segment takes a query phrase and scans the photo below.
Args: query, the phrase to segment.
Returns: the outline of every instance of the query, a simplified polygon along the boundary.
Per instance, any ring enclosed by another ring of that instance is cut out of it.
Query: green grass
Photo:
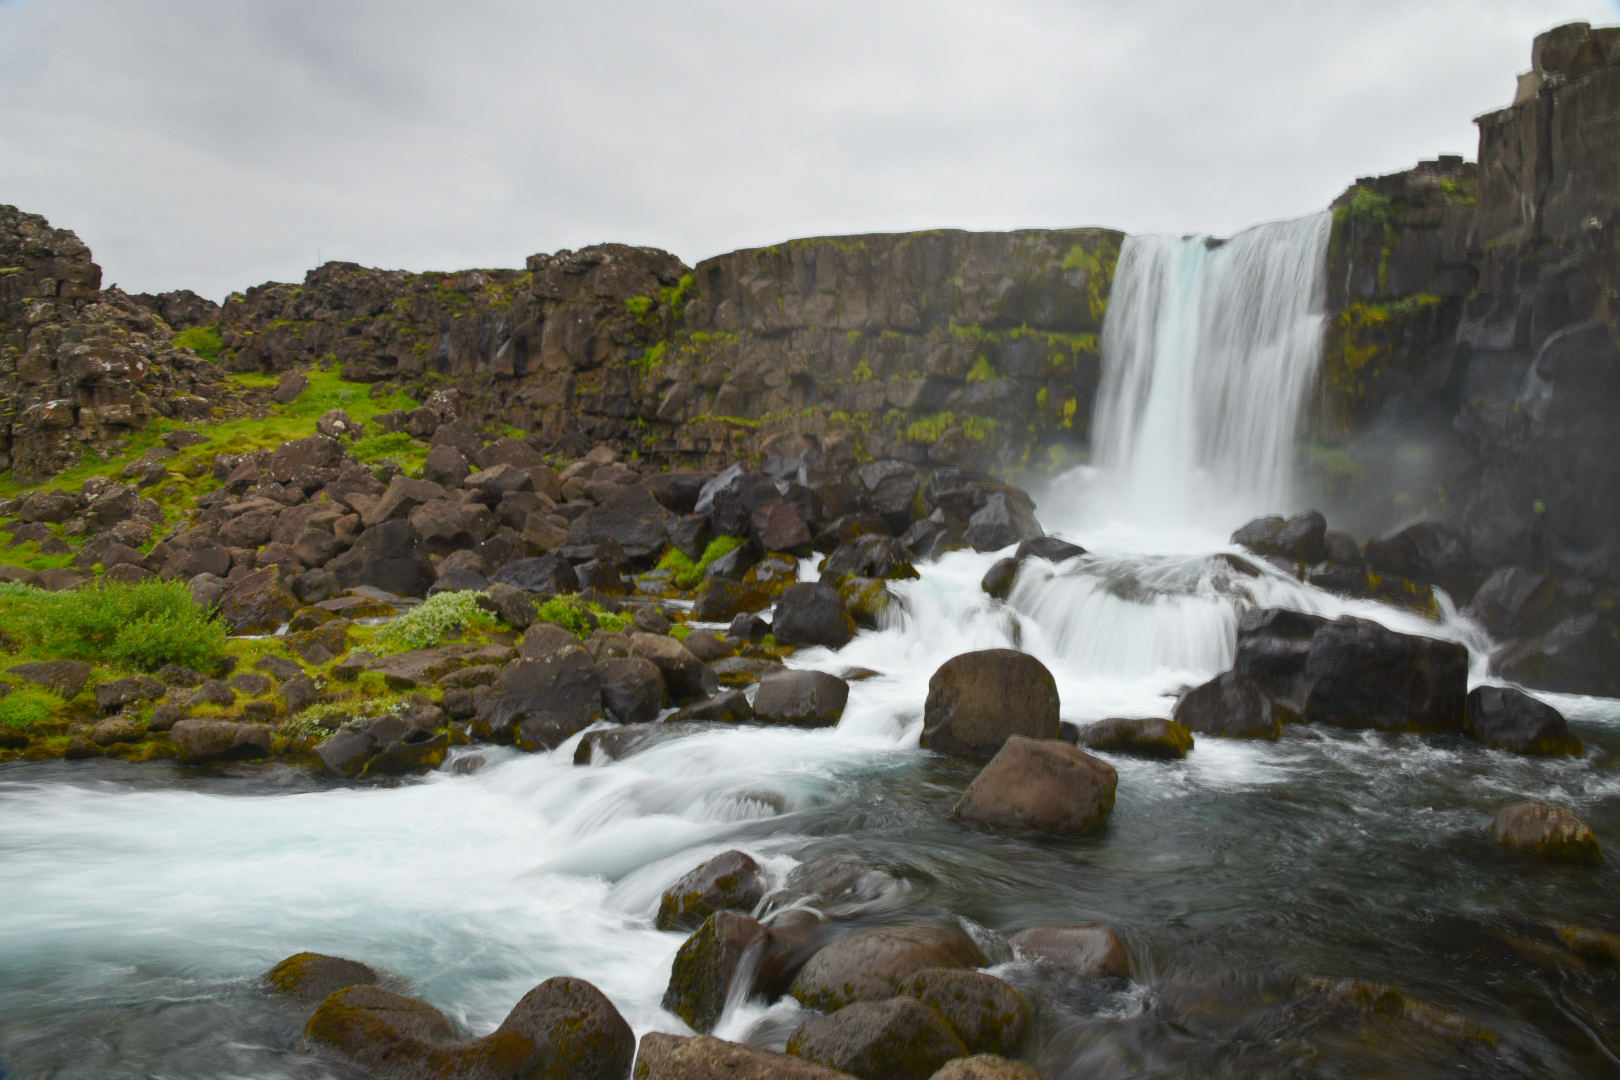
[[[381,627],[374,640],[375,647],[382,655],[433,647],[472,628],[494,629],[499,619],[476,603],[483,594],[474,589],[437,593],[420,605]]]
[[[702,583],[706,571],[713,562],[729,554],[746,542],[744,538],[724,535],[715,538],[706,547],[699,560],[694,562],[682,552],[674,548],[667,550],[655,569],[669,571],[671,583],[683,590],[690,590]]]
[[[561,626],[581,639],[585,639],[596,629],[612,632],[622,631],[630,625],[631,619],[608,611],[600,605],[585,602],[576,595],[569,594],[553,597],[536,606],[536,620]]]
[[[154,671],[170,662],[205,671],[212,669],[224,653],[225,628],[196,606],[187,587],[181,582],[152,580],[132,584],[102,583],[66,592],[49,592],[18,584],[0,584],[0,621],[7,650],[38,659],[77,659],[124,670]]]
[[[27,730],[40,723],[52,718],[65,703],[59,696],[43,689],[32,687],[20,687],[0,698],[0,725],[21,730]]]
[[[177,348],[189,349],[202,359],[211,362],[217,362],[223,343],[217,324],[190,328],[174,335],[170,342]]]

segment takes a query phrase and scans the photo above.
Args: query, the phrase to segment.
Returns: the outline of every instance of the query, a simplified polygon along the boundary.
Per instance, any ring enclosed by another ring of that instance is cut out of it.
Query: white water
[[[1211,520],[1229,530],[1247,517],[1289,508],[1297,417],[1316,369],[1323,321],[1325,254],[1332,216],[1326,213],[1258,226],[1221,243],[1206,237],[1131,236],[1122,247],[1102,336],[1104,366],[1094,423],[1094,462],[1105,472],[1106,497],[1116,515],[1139,525]]]
[[[1065,721],[1168,714],[1177,692],[1228,667],[1238,618],[1247,607],[1281,605],[1331,616],[1347,612],[1471,645],[1480,679],[1486,640],[1449,610],[1439,624],[1369,602],[1332,597],[1261,563],[1250,575],[1213,556],[1256,501],[1285,492],[1299,382],[1312,365],[1307,275],[1291,271],[1321,223],[1313,219],[1248,233],[1211,252],[1195,241],[1128,243],[1117,289],[1142,289],[1155,275],[1213,274],[1156,304],[1117,293],[1104,342],[1119,342],[1125,320],[1161,350],[1108,356],[1108,460],[1130,500],[1096,509],[1097,472],[1076,474],[1043,501],[1042,521],[1059,522],[1092,553],[1059,566],[1030,562],[1004,605],[978,589],[996,554],[952,553],[893,588],[900,600],[886,629],[862,634],[841,651],[804,650],[792,662],[834,671],[863,666],[880,674],[852,684],[848,708],[837,728],[812,731],[719,728],[666,741],[620,762],[572,766],[573,739],[550,755],[481,749],[491,764],[470,776],[446,772],[395,787],[224,795],[201,790],[138,790],[122,784],[30,785],[26,769],[0,774],[0,1052],[49,1053],[26,1041],[60,1015],[103,1003],[218,995],[221,986],[246,985],[282,957],[306,949],[350,955],[394,974],[474,1031],[491,1030],[523,993],[546,977],[564,973],[593,981],[638,1030],[686,1031],[659,1003],[681,935],[652,928],[661,889],[687,870],[729,846],[752,851],[780,878],[834,816],[852,828],[894,828],[875,811],[888,776],[914,775],[927,681],[941,662],[970,649],[1017,646],[1041,659],[1056,676]],[[1332,745],[1301,738],[1272,746],[1204,738],[1181,766],[1122,760],[1118,829],[1165,801],[1189,820],[1214,797],[1308,777],[1327,785],[1380,772],[1390,753],[1372,737]],[[1451,804],[1554,794],[1578,808],[1614,796],[1620,777],[1581,766],[1459,770],[1456,750],[1426,750],[1402,757],[1403,783],[1442,785]],[[1256,355],[1240,356],[1238,332],[1212,332],[1220,362],[1187,347],[1188,327],[1209,327],[1258,280],[1295,289],[1290,298],[1261,297],[1269,314],[1239,320]],[[94,1068],[51,1075],[227,1075],[138,1061],[111,1052]],[[719,1030],[740,1039],[763,1014],[791,1028],[795,1005],[740,1005]],[[292,1075],[269,1049],[248,1047],[236,1075]],[[1102,865],[1168,856],[1105,845],[1091,854]],[[1613,703],[1584,703],[1586,723],[1612,723]],[[948,841],[970,851],[981,841],[959,829]],[[1211,449],[1222,430],[1242,446]],[[1359,812],[1380,826],[1376,801]],[[1248,418],[1236,431],[1220,410]]]

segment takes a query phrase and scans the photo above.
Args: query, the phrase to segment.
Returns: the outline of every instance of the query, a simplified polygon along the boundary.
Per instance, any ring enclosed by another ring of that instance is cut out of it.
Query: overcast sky
[[[189,287],[214,297],[267,280],[298,280],[321,259],[414,269],[520,266],[526,254],[611,240],[664,247],[688,260],[805,235],[929,228],[1107,225],[1132,231],[1217,232],[1321,208],[1357,176],[1393,171],[1444,152],[1475,154],[1474,115],[1508,105],[1535,32],[1565,21],[1620,22],[1617,0],[820,0],[142,0],[0,0],[0,198],[80,233],[114,282],[134,292]]]

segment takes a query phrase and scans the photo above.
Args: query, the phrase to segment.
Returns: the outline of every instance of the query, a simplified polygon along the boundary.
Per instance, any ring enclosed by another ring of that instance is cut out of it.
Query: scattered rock
[[[91,665],[76,660],[57,660],[18,664],[6,669],[7,674],[42,687],[66,700],[76,697],[83,689],[92,671]]]
[[[1183,759],[1194,746],[1193,736],[1187,727],[1175,721],[1158,718],[1111,718],[1081,728],[1078,737],[1079,744],[1090,749],[1156,759]]]
[[[965,1046],[938,1012],[913,997],[898,997],[883,1001],[858,1002],[846,1006],[829,1015],[809,1017],[788,1039],[787,1053],[869,1080],[928,1080],[943,1063],[966,1054]]]
[[[98,685],[94,692],[98,708],[104,713],[113,713],[132,705],[155,700],[163,696],[167,689],[159,680],[148,676],[131,676]]]
[[[265,978],[269,987],[276,992],[307,1002],[319,1002],[337,990],[356,985],[376,984],[381,981],[379,973],[367,965],[349,959],[310,952],[303,952],[289,957],[272,968]]]
[[[768,933],[765,927],[749,916],[728,909],[711,914],[678,951],[672,966],[670,981],[662,1000],[663,1007],[678,1016],[695,1030],[708,1033],[720,1019],[735,979],[752,968],[744,962],[765,948]]]
[[[95,724],[90,734],[91,741],[103,747],[119,743],[132,743],[138,741],[143,736],[145,729],[139,718],[128,714],[119,714],[102,720]]]
[[[765,676],[761,681],[753,705],[754,716],[763,723],[807,727],[822,727],[836,725],[843,713],[849,694],[848,684],[841,678],[824,672],[812,670],[783,670]]]
[[[1108,977],[1129,978],[1131,971],[1129,954],[1123,941],[1111,928],[1098,924],[1075,924],[1036,927],[1027,929],[1012,936],[1010,943],[1022,955],[1048,965],[1073,979],[1088,980]]]
[[[1015,1054],[1025,1038],[1033,1013],[1031,1003],[1021,992],[1002,980],[980,971],[941,968],[920,971],[904,982],[900,989],[903,995],[916,998],[942,1015],[970,1053]]]
[[[1528,801],[1509,805],[1498,812],[1494,824],[1495,837],[1509,852],[1571,862],[1597,862],[1602,860],[1602,850],[1591,828],[1580,818],[1568,809],[1550,804]]]
[[[1399,731],[1460,732],[1464,729],[1468,657],[1467,648],[1454,642],[1397,633],[1370,621],[1346,616],[1318,629],[1311,642],[1304,673],[1306,690],[1303,712],[1305,720],[1347,727]]]
[[[1466,699],[1466,730],[1469,735],[1488,746],[1522,754],[1549,755],[1582,755],[1584,748],[1580,740],[1569,731],[1565,718],[1554,708],[1514,688],[1509,687],[1479,686],[1469,693]]]
[[[827,945],[810,958],[791,985],[790,994],[807,1007],[831,1012],[855,1001],[882,1001],[897,995],[905,982],[922,970],[932,968],[976,968],[986,962],[980,947],[956,925],[919,924],[859,930]]]
[[[642,1037],[636,1060],[635,1080],[756,1080],[853,1080],[849,1075],[797,1058],[707,1036],[686,1037],[654,1032]]]
[[[187,764],[266,757],[271,751],[272,739],[270,730],[260,725],[219,720],[187,719],[175,723],[169,734],[181,762]]]
[[[649,722],[655,719],[663,706],[666,691],[663,675],[655,664],[641,656],[603,659],[597,665],[603,704],[613,719],[624,724]]]
[[[733,850],[719,855],[691,871],[676,882],[663,894],[655,924],[659,930],[696,929],[714,912],[722,910],[749,912],[757,906],[764,894],[765,878],[757,862],[744,852]]]
[[[1172,721],[1192,732],[1231,738],[1275,739],[1281,735],[1282,719],[1272,700],[1253,680],[1235,671],[1228,671],[1188,692],[1179,699],[1173,711]]]
[[[795,583],[784,590],[775,607],[772,619],[773,632],[780,645],[816,645],[839,648],[848,643],[855,634],[855,625],[836,589],[826,583]]]
[[[1000,829],[1028,830],[1063,835],[1082,835],[1101,826],[1112,811],[1118,775],[1108,763],[1058,739],[1036,740],[1013,734],[973,780],[951,812],[952,817]]]
[[[1048,1080],[1044,1075],[1026,1065],[992,1054],[978,1054],[970,1057],[956,1059],[947,1063],[930,1080]]]

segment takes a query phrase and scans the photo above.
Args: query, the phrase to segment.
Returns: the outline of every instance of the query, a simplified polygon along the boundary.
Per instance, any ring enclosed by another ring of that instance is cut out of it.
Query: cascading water
[[[1252,228],[1224,242],[1201,237],[1132,236],[1123,243],[1102,335],[1103,373],[1093,422],[1095,463],[1101,471],[1109,513],[1143,525],[1211,519],[1219,524],[1289,507],[1297,422],[1303,397],[1315,375],[1321,343],[1326,252],[1332,217],[1324,213]]]
[[[1108,922],[1131,942],[1136,982],[1087,992],[1047,985],[1031,966],[1009,959],[994,969],[1042,1003],[1025,1055],[1052,1080],[1193,1075],[1587,1076],[1613,1064],[1614,997],[1589,992],[1601,975],[1525,962],[1531,928],[1553,921],[1612,928],[1620,881],[1614,865],[1557,878],[1492,859],[1477,838],[1496,807],[1522,796],[1567,803],[1608,836],[1620,835],[1617,703],[1560,701],[1591,750],[1582,760],[1515,758],[1473,747],[1297,726],[1275,744],[1206,738],[1181,762],[1110,757],[1121,778],[1108,830],[1073,842],[992,836],[954,824],[947,813],[975,770],[917,749],[929,679],[940,663],[968,649],[1020,647],[1053,671],[1066,722],[1168,714],[1177,692],[1228,667],[1240,611],[1265,604],[1376,619],[1399,630],[1464,640],[1482,658],[1487,642],[1448,610],[1442,621],[1325,593],[1223,544],[1251,510],[1284,509],[1296,406],[1314,365],[1316,271],[1325,217],[1254,229],[1222,245],[1153,239],[1127,242],[1105,333],[1105,388],[1095,428],[1112,498],[1082,474],[1049,492],[1040,516],[1092,552],[1060,564],[1027,563],[1004,604],[978,587],[997,554],[951,553],[898,583],[891,622],[838,650],[804,649],[790,662],[829,671],[865,668],[835,729],[668,728],[653,745],[621,760],[572,765],[578,736],[548,755],[482,748],[486,767],[385,786],[350,787],[272,767],[199,777],[161,763],[19,763],[0,770],[0,1070],[20,1080],[139,1077],[325,1080],[332,1072],[295,1048],[308,1009],[265,997],[256,979],[278,959],[309,948],[373,962],[476,1033],[489,1032],[527,989],[552,974],[585,977],[605,991],[638,1031],[687,1031],[660,1003],[680,935],[654,929],[659,893],[685,871],[728,847],[752,852],[774,878],[817,855],[859,855],[899,879],[862,918],[958,917],[1002,934],[1042,923]],[[1299,999],[1287,979],[1317,974],[1386,982],[1495,1030],[1498,1042],[1450,1038],[1444,1012],[1363,1028]],[[804,1014],[790,1000],[733,1003],[716,1033],[779,1047]]]

